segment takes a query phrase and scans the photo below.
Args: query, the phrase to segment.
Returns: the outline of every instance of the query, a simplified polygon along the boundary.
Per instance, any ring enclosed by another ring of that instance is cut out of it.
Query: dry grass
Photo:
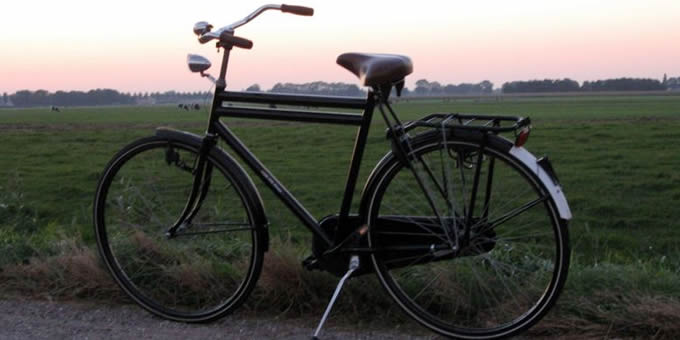
[[[45,257],[33,257],[26,263],[14,264],[3,267],[0,273],[0,292],[18,293],[29,296],[50,299],[57,298],[66,299],[85,298],[89,299],[122,301],[127,299],[101,263],[95,250],[81,246],[71,239],[60,243],[61,252],[56,255]]]
[[[656,296],[632,291],[625,294],[604,292],[589,297],[566,293],[561,299],[557,307],[542,321],[530,330],[531,335],[540,337],[547,336],[558,338],[632,338],[675,339],[680,338],[680,301],[672,297]],[[57,255],[32,257],[28,262],[3,266],[0,271],[0,293],[5,294],[11,293],[43,299],[87,299],[108,302],[130,302],[112,279],[101,262],[96,251],[72,239],[59,242]],[[330,274],[306,271],[300,264],[301,255],[297,248],[285,241],[276,241],[265,259],[263,271],[256,289],[248,300],[245,309],[246,313],[274,315],[289,318],[320,315],[328,302],[338,280]],[[373,275],[366,275],[348,282],[333,312],[334,317],[352,324],[390,322],[409,322],[385,293]]]
[[[680,338],[680,301],[668,298],[646,296],[637,299],[629,305],[626,311],[635,320],[639,320],[632,327],[638,326],[644,328],[648,327],[655,331],[658,337],[673,338]]]
[[[653,339],[680,339],[680,301],[669,297],[640,295],[636,297],[636,292],[631,291],[629,295],[615,295],[606,293],[590,297],[567,298],[562,300],[560,304],[562,306],[569,304],[571,309],[576,307],[578,312],[567,312],[558,305],[557,309],[531,330],[531,334],[544,335],[575,334],[584,338],[610,338],[623,337]]]
[[[263,270],[256,289],[247,303],[248,308],[254,311],[277,314],[289,317],[298,317],[309,314],[319,315],[326,307],[338,282],[339,278],[324,272],[305,270],[301,264],[302,254],[297,253],[294,246],[284,241],[274,241],[281,244],[274,244],[266,255]],[[334,309],[334,313],[354,322],[360,321],[368,315],[375,315],[396,314],[397,308],[383,291],[378,282],[373,275],[359,277],[348,281]]]

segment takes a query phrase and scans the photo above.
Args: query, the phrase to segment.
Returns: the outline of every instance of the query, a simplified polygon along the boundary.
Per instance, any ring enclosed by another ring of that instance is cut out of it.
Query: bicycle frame
[[[349,221],[351,205],[366,142],[375,106],[379,108],[389,130],[388,134],[396,144],[395,152],[403,157],[408,153],[400,141],[403,134],[417,124],[428,126],[430,123],[420,121],[403,125],[386,100],[393,85],[371,88],[366,98],[239,92],[227,91],[225,78],[232,45],[217,44],[225,49],[210,112],[209,123],[197,161],[193,189],[184,211],[173,227],[168,230],[168,235],[172,236],[185,221],[190,221],[199,209],[209,183],[209,177],[212,169],[204,167],[206,156],[220,137],[272,191],[284,204],[317,238],[323,242],[326,249],[333,247],[332,252],[341,248],[349,238],[342,240],[351,234]],[[337,224],[338,228],[333,239],[322,227],[320,223],[219,118],[228,117],[330,124],[359,126],[356,136]],[[526,128],[528,133],[529,120],[519,117],[497,117],[489,116],[489,123],[475,129],[483,129],[485,134]],[[362,114],[286,109],[277,109],[275,105],[283,105],[364,110]],[[439,222],[444,224],[419,176],[414,172],[419,186],[425,193]],[[446,121],[464,119],[467,115],[448,115],[441,123],[441,129],[446,129]],[[473,196],[472,204],[477,195],[480,168],[474,175]],[[503,120],[517,122],[511,127],[501,128],[499,123]],[[269,104],[270,108],[243,105],[239,106],[231,104]],[[459,250],[461,245],[457,237],[451,247],[455,250]],[[472,216],[472,209],[463,213],[469,221]],[[469,233],[467,225],[462,244],[464,246]],[[360,226],[352,225],[362,234]],[[385,112],[383,105],[390,113]],[[225,101],[231,105],[225,106]],[[469,116],[473,121],[475,116]]]
[[[370,90],[366,98],[258,93],[225,91],[224,80],[230,49],[226,48],[211,108],[207,135],[203,143],[208,146],[201,148],[197,169],[202,172],[202,164],[216,138],[221,138],[275,194],[307,228],[328,246],[335,244],[330,235],[322,229],[319,222],[276,177],[241,141],[220,118],[227,117],[273,120],[358,126],[356,137],[339,214],[339,226],[343,226],[348,219],[365,146],[376,102],[376,93]],[[305,106],[344,109],[360,109],[364,112],[360,114],[298,110],[257,108],[240,106],[224,106],[223,102],[236,103]],[[186,209],[193,207],[203,181],[197,173],[192,194]],[[187,210],[186,215],[191,215]]]

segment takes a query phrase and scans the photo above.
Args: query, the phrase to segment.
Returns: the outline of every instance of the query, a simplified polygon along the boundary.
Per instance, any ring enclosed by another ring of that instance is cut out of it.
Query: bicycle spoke
[[[432,255],[429,253],[425,253],[422,255],[418,255],[407,257],[401,257],[397,259],[384,261],[385,264],[390,264],[407,260],[416,259],[411,262],[404,266],[404,267],[408,267],[415,264],[420,262],[423,259]]]
[[[446,240],[441,237],[445,236],[441,234],[427,233],[423,233],[403,232],[384,232],[378,231],[374,233],[380,235],[390,235],[411,236],[437,236],[442,240]]]
[[[435,232],[430,228],[429,228],[421,223],[418,222],[412,218],[406,217],[409,221],[414,222],[414,224],[425,231],[426,231],[431,235],[435,236],[441,240],[445,242],[449,243],[449,239],[445,237],[440,236],[441,234]]]
[[[250,226],[250,224],[246,222],[222,222],[220,223],[192,223],[191,226],[194,227],[205,227],[224,226]],[[255,229],[251,227],[250,227],[249,229]]]
[[[530,209],[536,205],[540,203],[545,202],[548,198],[548,196],[544,196],[528,203],[502,216],[497,218],[489,223],[492,229],[504,223],[517,216]]]
[[[421,288],[421,290],[416,294],[412,298],[414,301],[418,299],[418,297],[430,287],[435,282],[441,277],[442,273],[440,272],[429,282]]]
[[[173,237],[186,236],[202,235],[207,234],[222,233],[226,232],[243,231],[251,231],[255,229],[251,227],[246,227],[244,228],[235,228],[216,230],[203,231],[181,232],[174,234]]]

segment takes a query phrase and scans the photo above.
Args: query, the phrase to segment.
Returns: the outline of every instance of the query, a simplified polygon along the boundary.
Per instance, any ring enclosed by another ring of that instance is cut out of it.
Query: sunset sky
[[[665,72],[670,77],[680,76],[680,0],[498,1],[354,1],[291,0],[290,4],[310,6],[316,10],[314,17],[304,17],[273,11],[267,12],[235,33],[254,41],[253,50],[235,50],[232,54],[227,87],[238,90],[255,83],[267,90],[277,82],[339,81],[359,84],[352,75],[335,64],[335,58],[344,51],[396,53],[410,56],[414,63],[414,74],[407,79],[407,87],[422,78],[443,83],[477,82],[487,79],[499,87],[506,81],[551,78],[570,78],[580,81],[619,77],[647,77],[660,79]],[[192,32],[193,23],[204,19],[219,28],[241,18],[265,2],[241,1],[100,1],[96,0],[24,1],[7,0],[0,5],[0,93],[21,90],[88,90],[94,88],[111,88],[123,91],[203,91],[211,87],[207,81],[189,72],[185,64],[186,53],[202,54],[213,62],[212,74],[217,74],[219,57],[212,43],[200,46]]]

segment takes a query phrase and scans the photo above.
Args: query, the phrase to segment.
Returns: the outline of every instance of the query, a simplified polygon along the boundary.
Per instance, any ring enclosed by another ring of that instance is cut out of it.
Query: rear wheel
[[[99,250],[112,275],[129,296],[146,309],[160,316],[178,321],[195,322],[206,321],[222,316],[240,305],[254,287],[262,267],[263,248],[252,210],[245,198],[247,180],[238,172],[229,170],[230,164],[212,154],[207,158],[206,166],[212,169],[209,186],[201,205],[189,223],[184,224],[170,237],[168,231],[178,220],[187,202],[194,178],[192,172],[196,164],[198,146],[151,136],[133,143],[117,154],[106,169],[100,181],[94,204],[95,231]]]
[[[527,328],[539,320],[554,303],[566,279],[569,255],[566,222],[559,218],[553,200],[536,176],[514,157],[490,143],[484,148],[477,142],[458,140],[443,141],[439,138],[431,138],[413,147],[415,157],[410,168],[395,157],[387,158],[380,169],[368,206],[369,242],[376,251],[371,257],[381,282],[388,292],[409,315],[427,327],[441,334],[455,338],[484,339],[510,336]],[[474,178],[477,171],[479,180],[475,191]]]

